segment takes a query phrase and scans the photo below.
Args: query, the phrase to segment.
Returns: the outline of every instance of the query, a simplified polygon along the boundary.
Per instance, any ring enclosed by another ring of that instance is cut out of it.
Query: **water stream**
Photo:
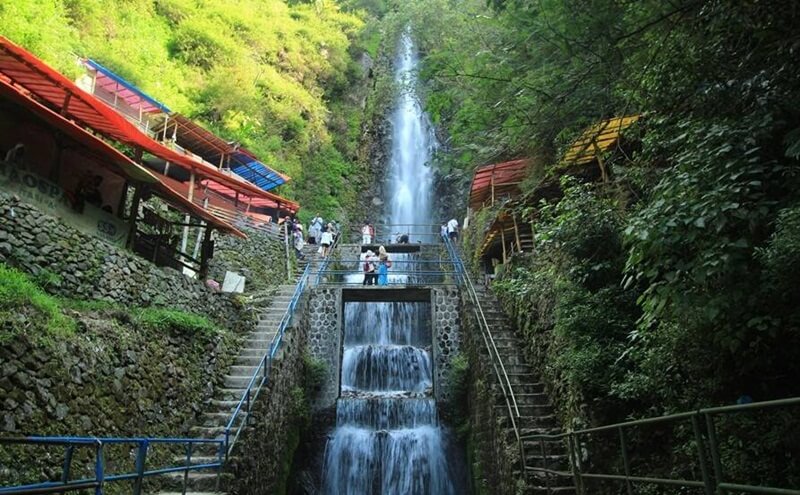
[[[433,391],[431,304],[416,302],[346,302],[344,310],[344,340],[341,371],[341,391],[337,406],[337,424],[326,447],[323,474],[323,493],[330,495],[408,494],[445,495],[465,493],[464,483],[459,481],[459,462],[453,462],[453,448],[446,430],[440,426]],[[436,144],[430,123],[416,95],[418,55],[410,38],[405,34],[401,39],[395,63],[395,78],[401,90],[391,116],[392,140],[389,179],[388,223],[394,225],[432,224],[431,205],[432,175],[429,162]],[[390,282],[407,283],[415,275],[390,274]],[[431,238],[411,235],[411,242],[431,242]],[[393,260],[412,259],[395,252]]]

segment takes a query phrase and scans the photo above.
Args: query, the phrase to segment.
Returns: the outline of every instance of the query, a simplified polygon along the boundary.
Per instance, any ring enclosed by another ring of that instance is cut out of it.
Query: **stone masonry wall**
[[[339,394],[340,387],[339,382],[341,361],[342,335],[341,327],[342,321],[342,289],[318,288],[310,292],[307,308],[307,315],[309,328],[308,345],[310,355],[315,358],[325,363],[326,369],[325,377],[316,394],[313,406],[317,410],[334,406]]]
[[[448,381],[452,358],[461,351],[461,320],[459,308],[459,290],[453,286],[441,286],[432,290],[433,308],[433,353],[435,373],[434,382],[434,388],[435,396],[438,401],[445,401],[449,399],[447,387],[445,385]]]
[[[54,342],[44,342],[21,333],[0,345],[0,435],[14,436],[37,435],[106,436],[182,436],[196,422],[197,416],[233,360],[238,338],[227,330],[197,332],[175,328],[153,328],[131,321],[128,313],[117,310],[102,310],[71,314],[77,321],[76,333]],[[45,476],[51,478],[60,476],[63,448],[35,449],[0,445],[0,485],[39,481]],[[130,452],[109,448],[107,461],[111,472],[131,471]],[[92,462],[87,456],[88,449],[76,453],[73,478],[92,475]],[[155,465],[177,454],[163,449],[154,449],[147,459]],[[123,483],[109,488],[109,493],[130,493],[130,486]]]
[[[210,291],[201,281],[191,279],[171,268],[159,268],[129,251],[115,247],[89,235],[84,234],[35,208],[4,193],[0,193],[0,261],[34,275],[48,273],[57,275],[57,282],[47,287],[50,293],[76,299],[93,299],[113,302],[128,306],[164,306],[205,315],[229,326],[240,324],[243,318],[242,308],[231,296]]]
[[[278,285],[287,283],[286,262],[285,248],[283,242],[260,231],[245,227],[239,227],[249,238],[243,239],[232,236],[220,236],[215,243],[214,256],[209,265],[209,277],[222,283],[226,271],[238,272],[246,278],[245,293],[251,293],[265,290]]]

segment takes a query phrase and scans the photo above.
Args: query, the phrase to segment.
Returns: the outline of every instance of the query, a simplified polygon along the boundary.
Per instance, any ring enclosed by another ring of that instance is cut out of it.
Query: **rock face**
[[[44,435],[107,436],[181,436],[195,423],[200,404],[210,399],[214,385],[220,382],[235,353],[231,351],[238,339],[234,333],[226,330],[215,332],[191,332],[173,328],[161,330],[131,323],[127,314],[112,309],[72,316],[79,321],[75,335],[57,342],[43,343],[20,333],[0,347],[0,434],[10,436]],[[61,447],[35,449],[4,446],[0,451],[0,486],[24,482],[40,481],[46,476],[59,475],[64,452]],[[106,453],[108,465],[119,472],[131,469],[130,450],[111,448]],[[88,451],[75,452],[74,475],[91,474]],[[166,449],[154,449],[147,459],[155,465],[172,454]]]
[[[200,281],[191,279],[170,268],[160,268],[128,251],[111,245],[91,236],[84,234],[35,208],[4,193],[0,193],[0,261],[36,276],[53,279],[46,284],[48,292],[75,299],[93,299],[118,303],[128,306],[164,306],[205,315],[229,326],[242,320],[242,309],[231,296],[212,292]]]

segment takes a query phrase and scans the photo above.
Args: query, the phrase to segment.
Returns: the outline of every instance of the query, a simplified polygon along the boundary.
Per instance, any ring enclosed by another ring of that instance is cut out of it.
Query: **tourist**
[[[308,240],[309,244],[316,244],[319,240],[321,236],[324,223],[323,219],[317,214],[311,221],[309,229]]]
[[[440,234],[443,241],[445,241],[448,237],[448,230],[446,222],[445,224],[442,224],[440,230]]]
[[[374,254],[371,250],[367,250],[365,254],[363,266],[364,274],[365,274],[363,284],[361,285],[374,285],[375,281],[376,271]]]
[[[372,233],[373,231],[370,224],[365,221],[363,226],[361,230],[362,238],[362,244],[366,245],[372,243]]]
[[[297,259],[304,260],[304,256],[302,250],[305,244],[303,237],[302,232],[298,230],[295,230],[292,235],[293,235],[293,245],[295,249]]]
[[[447,224],[447,232],[450,239],[454,241],[458,240],[458,229],[459,225],[457,220],[453,217]]]
[[[320,241],[322,253],[323,258],[328,256],[330,247],[333,242],[333,236],[330,230],[326,227],[321,235]]]
[[[378,256],[379,262],[377,280],[377,285],[384,286],[388,284],[388,270],[391,266],[391,262],[388,256],[388,254],[384,246],[381,245],[379,248],[379,254]]]

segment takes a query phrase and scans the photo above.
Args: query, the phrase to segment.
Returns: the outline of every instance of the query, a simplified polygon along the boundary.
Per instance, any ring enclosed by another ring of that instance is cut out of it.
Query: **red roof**
[[[0,97],[11,101],[22,106],[47,124],[57,128],[70,138],[84,146],[89,150],[103,158],[103,163],[108,164],[113,171],[130,179],[150,184],[161,198],[181,209],[208,222],[216,228],[245,238],[244,234],[226,222],[222,221],[193,203],[159,180],[157,176],[145,168],[137,164],[111,146],[60,115],[47,108],[4,80],[0,79]]]
[[[519,159],[511,161],[495,164],[486,165],[476,170],[471,185],[469,203],[471,208],[478,209],[485,203],[487,199],[491,199],[493,186],[495,196],[507,194],[519,194],[519,183],[526,177],[530,163],[529,159]]]
[[[262,190],[249,182],[231,177],[212,166],[207,165],[179,152],[172,150],[152,139],[111,108],[78,87],[74,83],[33,55],[4,37],[0,35],[0,73],[12,83],[24,89],[61,114],[80,125],[94,130],[114,140],[148,152],[169,162],[193,171],[201,178],[206,178],[217,182],[233,190],[254,198],[262,198],[286,204],[286,209],[294,211],[300,208],[298,204]]]

